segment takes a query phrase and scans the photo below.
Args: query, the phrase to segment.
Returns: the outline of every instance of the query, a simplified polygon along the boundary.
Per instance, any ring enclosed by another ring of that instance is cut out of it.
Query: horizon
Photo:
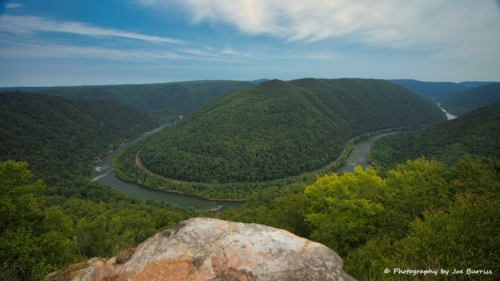
[[[351,78],[394,80],[405,79],[432,82],[500,81],[500,35],[500,0],[491,0],[478,2],[446,0],[426,3],[402,3],[396,0],[365,0],[326,2],[321,0],[282,2],[275,0],[255,0],[251,2],[242,0],[217,0],[210,2],[191,0],[113,0],[96,2],[91,5],[77,1],[0,0],[0,87],[40,87],[148,84],[208,80],[251,81],[269,77],[286,81],[308,77],[322,79]]]
[[[264,78],[249,80],[234,80],[212,79],[184,80],[182,81],[157,82],[147,83],[133,83],[111,84],[92,84],[70,85],[62,85],[40,86],[4,86],[0,85],[0,89],[13,88],[41,88],[64,87],[88,87],[109,86],[132,85],[149,85],[156,84],[179,83],[190,82],[213,81],[237,81],[252,82],[262,80],[266,80],[262,82],[273,80],[280,80],[285,82],[294,80],[307,79],[309,78],[314,79],[369,79],[390,81],[401,80],[408,80],[427,83],[453,83],[457,84],[464,83],[485,82],[492,83],[497,83],[500,81],[475,81],[469,80],[456,82],[448,81],[424,81],[412,79],[411,78],[405,79],[386,79],[364,78],[352,78],[348,77],[332,78],[322,78],[306,77],[286,80],[275,78]]]

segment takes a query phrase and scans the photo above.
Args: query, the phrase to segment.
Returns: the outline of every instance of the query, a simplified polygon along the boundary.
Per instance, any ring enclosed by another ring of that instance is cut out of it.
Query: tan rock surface
[[[215,219],[195,218],[183,222],[150,238],[138,246],[130,260],[122,264],[117,264],[115,257],[107,261],[93,259],[88,262],[89,266],[70,273],[72,281],[133,281],[137,280],[146,281],[204,280],[208,281],[231,280],[245,281],[250,280],[281,280],[285,281],[304,280],[338,280],[349,281],[354,280],[342,270],[342,260],[336,253],[325,246],[294,235],[286,231],[256,224],[233,223]]]

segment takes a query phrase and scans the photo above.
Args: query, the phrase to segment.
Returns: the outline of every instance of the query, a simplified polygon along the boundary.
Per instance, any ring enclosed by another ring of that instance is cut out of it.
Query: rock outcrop
[[[325,246],[294,235],[286,231],[256,224],[234,223],[215,219],[195,218],[183,222],[150,238],[138,246],[134,251],[130,249],[124,253],[108,260],[92,259],[86,263],[68,269],[63,273],[69,280],[78,281],[126,281],[141,280],[154,281],[167,280],[171,281],[180,280],[208,280],[212,281],[227,280],[281,280],[285,281],[320,280],[338,280],[348,281],[355,280],[342,270],[343,261],[335,252]],[[50,277],[55,281],[60,272]]]

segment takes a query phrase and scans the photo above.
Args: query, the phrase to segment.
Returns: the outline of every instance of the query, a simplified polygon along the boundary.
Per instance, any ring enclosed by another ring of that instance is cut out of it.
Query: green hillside
[[[463,83],[443,82],[427,82],[409,79],[396,79],[394,80],[388,80],[394,83],[398,84],[429,100],[435,99],[447,94],[460,90],[465,89],[470,89],[471,86],[483,82],[476,82],[476,84],[473,84],[473,82],[462,84]]]
[[[436,100],[441,102],[446,109],[451,113],[455,115],[460,115],[472,110],[488,105],[495,103],[500,102],[500,83],[497,82],[470,89],[466,89],[455,92],[450,93],[441,97]]]
[[[148,114],[169,115],[183,115],[193,111],[210,100],[221,95],[235,90],[247,88],[254,86],[253,82],[237,81],[224,81],[196,81],[150,84],[127,85],[89,86],[59,87],[52,87],[39,90],[42,93],[75,99],[96,98],[109,98],[118,100],[136,109]]]
[[[441,123],[422,131],[411,132],[388,136],[377,141],[373,144],[371,153],[369,159],[374,166],[380,170],[387,170],[395,167],[397,163],[404,163],[409,159],[415,159],[421,156],[438,160],[448,165],[453,165],[466,154],[496,158],[500,158],[500,145],[497,143],[500,138],[500,102],[496,104],[481,108],[468,113],[453,120]]]
[[[29,162],[31,171],[38,177],[50,183],[58,181],[64,178],[87,176],[89,165],[104,153],[112,149],[126,139],[139,134],[154,127],[157,123],[146,115],[117,101],[106,99],[73,100],[41,94],[20,92],[0,92],[0,134],[2,138],[0,145],[0,161],[11,160]]]
[[[413,126],[442,120],[445,116],[437,107],[398,85],[382,80],[342,79],[334,80],[301,79],[287,82],[274,80],[262,83],[255,87],[231,93],[216,99],[182,121],[144,140],[140,146],[140,159],[145,166],[153,172],[174,179],[193,182],[218,183],[267,181],[291,176],[321,168],[336,159],[350,138],[368,132],[389,128]]]
[[[89,181],[89,167],[101,155],[118,145],[126,139],[149,130],[157,125],[149,116],[117,101],[105,99],[73,100],[41,94],[18,92],[0,92],[0,101],[0,280],[44,280],[48,273],[56,271],[68,265],[85,261],[93,257],[108,257],[134,247],[156,233],[160,232],[188,218],[202,216],[208,213],[201,210],[185,209],[171,204],[159,202],[148,202],[128,197],[113,189]]]

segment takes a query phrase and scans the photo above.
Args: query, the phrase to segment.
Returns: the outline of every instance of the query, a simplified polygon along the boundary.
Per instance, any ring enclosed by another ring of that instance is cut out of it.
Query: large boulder
[[[96,259],[62,272],[71,281],[94,281],[107,280],[122,281],[145,280],[152,281],[159,280],[208,280],[281,280],[286,281],[301,280],[355,280],[342,270],[343,262],[335,252],[323,245],[297,236],[283,230],[256,224],[237,223],[205,218],[195,218],[183,222],[150,238],[138,246],[135,251],[130,250],[108,260]],[[50,277],[56,280],[60,272]]]

